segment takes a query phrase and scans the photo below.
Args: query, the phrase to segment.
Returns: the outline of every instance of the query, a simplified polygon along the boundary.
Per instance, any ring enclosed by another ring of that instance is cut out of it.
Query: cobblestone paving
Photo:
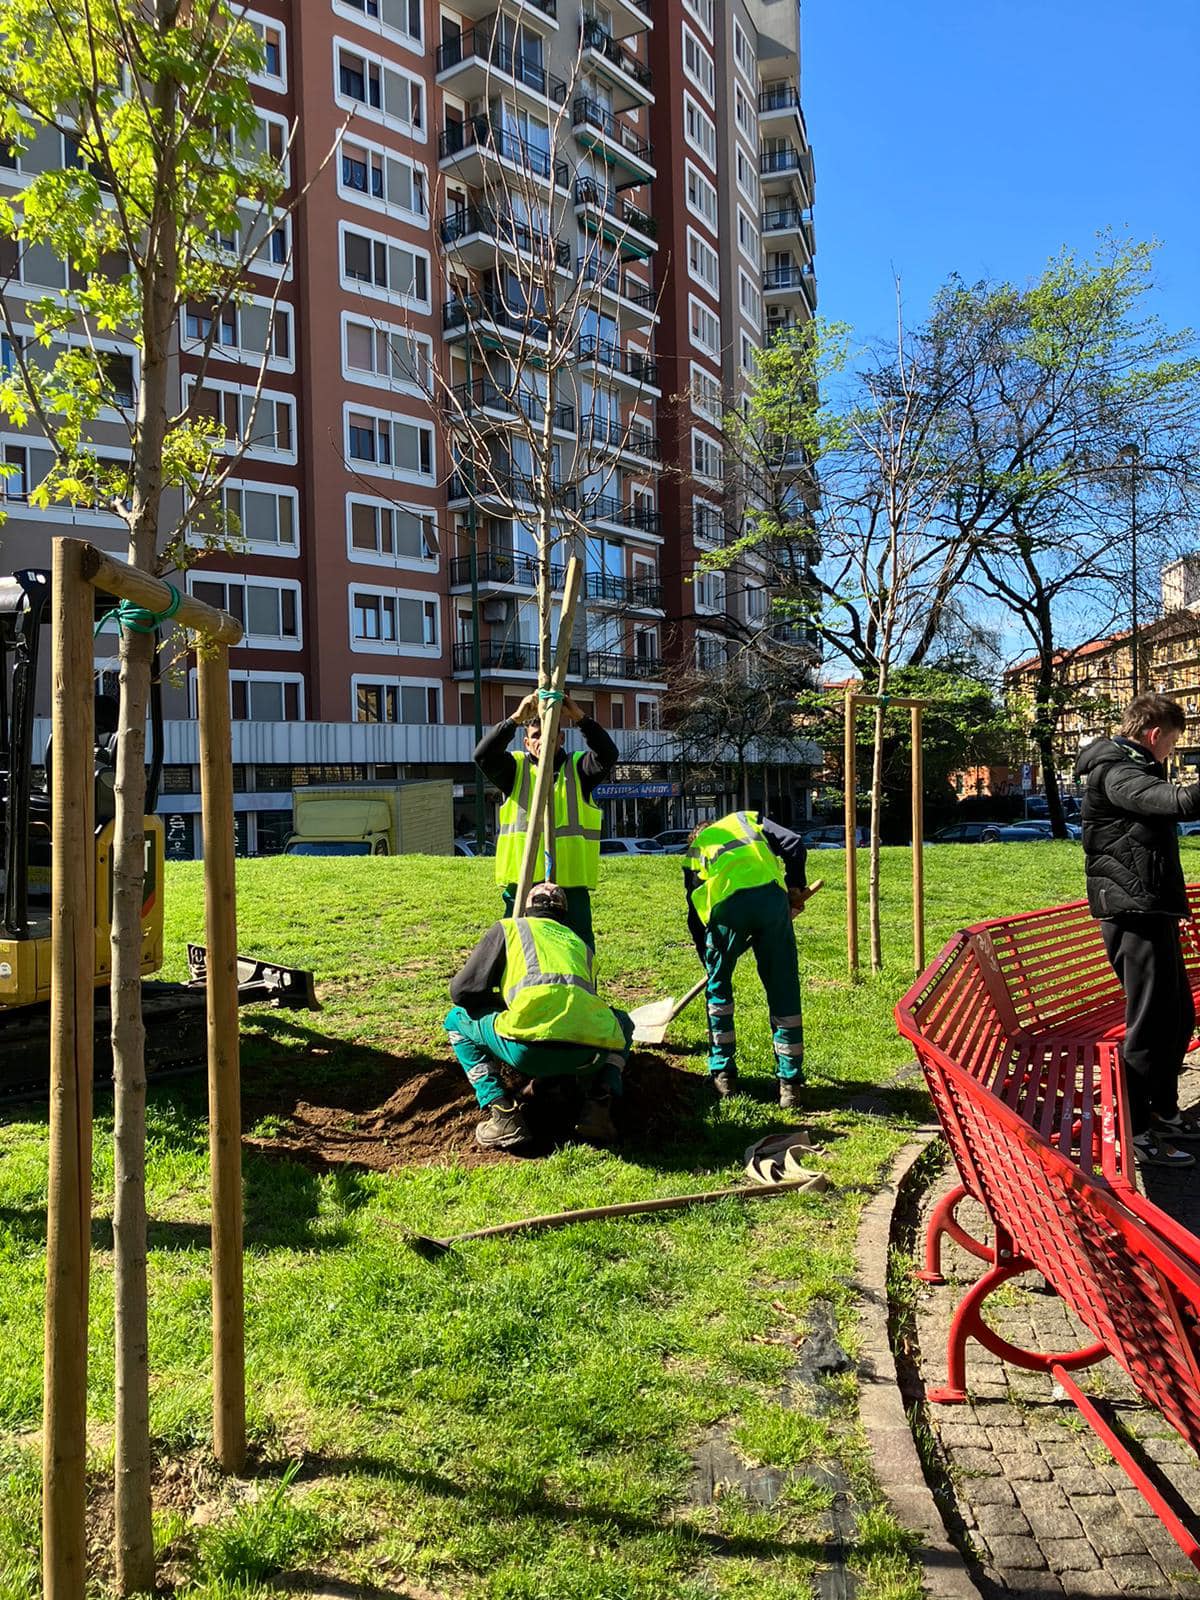
[[[968,1347],[969,1404],[928,1406],[925,1413],[955,1497],[964,1535],[981,1567],[984,1594],[1011,1596],[1138,1596],[1145,1600],[1200,1594],[1200,1576],[1069,1401],[1056,1398],[1050,1378],[1008,1366],[973,1342]],[[1200,1511],[1200,1461],[1163,1419],[1142,1403],[1116,1362],[1107,1361],[1079,1375],[1085,1390],[1111,1402],[1122,1422],[1166,1473],[1188,1505]],[[1091,1339],[1040,1278],[1029,1277],[1001,1291],[988,1302],[988,1320],[1008,1339],[1027,1348],[1069,1350]],[[947,1240],[945,1252],[946,1287],[920,1289],[917,1323],[923,1384],[944,1382],[949,1320],[965,1288],[977,1279],[980,1265]],[[1146,1187],[1158,1204],[1195,1232],[1200,1232],[1200,1162],[1188,1173],[1151,1174]],[[926,1197],[925,1213],[954,1180],[952,1168]],[[959,1214],[970,1229],[983,1216],[973,1202],[964,1202]]]

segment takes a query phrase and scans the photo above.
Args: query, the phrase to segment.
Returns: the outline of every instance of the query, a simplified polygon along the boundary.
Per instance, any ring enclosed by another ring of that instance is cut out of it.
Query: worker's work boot
[[[527,1147],[532,1143],[532,1136],[522,1111],[513,1099],[503,1099],[490,1104],[487,1118],[476,1126],[476,1141],[483,1149],[510,1151]]]
[[[605,1092],[600,1092],[587,1098],[574,1131],[577,1138],[593,1144],[610,1144],[616,1141],[618,1134],[612,1115],[612,1094]]]
[[[782,1109],[794,1109],[801,1106],[801,1091],[803,1087],[803,1078],[779,1079],[779,1104]]]
[[[730,1067],[711,1074],[712,1087],[719,1098],[726,1098],[736,1093],[738,1085],[738,1072],[736,1067]]]

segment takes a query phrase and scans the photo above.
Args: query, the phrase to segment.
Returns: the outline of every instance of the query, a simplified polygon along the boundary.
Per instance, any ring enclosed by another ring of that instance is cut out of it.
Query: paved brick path
[[[1050,1378],[1007,1366],[973,1342],[968,1346],[968,1405],[926,1407],[928,1421],[955,1498],[964,1533],[982,1568],[984,1594],[1011,1596],[1139,1596],[1149,1600],[1200,1593],[1200,1577],[1068,1400],[1056,1400]],[[1167,1473],[1188,1505],[1200,1509],[1200,1461],[1157,1413],[1145,1407],[1117,1363],[1108,1360],[1079,1375],[1084,1388],[1113,1402],[1123,1423]],[[995,1327],[1013,1342],[1031,1349],[1071,1349],[1091,1339],[1054,1295],[1031,1276],[991,1297],[986,1315]],[[945,1252],[946,1287],[921,1290],[917,1318],[922,1382],[943,1383],[948,1322],[963,1292],[977,1278],[980,1265],[947,1240]],[[1161,1206],[1195,1232],[1200,1232],[1200,1161],[1187,1173],[1152,1174],[1144,1186]],[[926,1197],[925,1212],[953,1181],[952,1168]],[[959,1210],[968,1228],[983,1215],[969,1200]],[[1200,1090],[1200,1071],[1190,1074],[1193,1101]]]

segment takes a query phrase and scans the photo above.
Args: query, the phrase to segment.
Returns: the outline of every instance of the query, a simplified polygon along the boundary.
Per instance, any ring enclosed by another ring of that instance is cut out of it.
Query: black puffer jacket
[[[1189,912],[1178,848],[1177,820],[1200,816],[1200,785],[1181,787],[1166,779],[1165,768],[1140,744],[1122,737],[1094,741],[1080,753],[1075,774],[1088,784],[1082,806],[1082,827],[1089,908],[1097,918],[1136,914],[1161,914],[1187,918]]]

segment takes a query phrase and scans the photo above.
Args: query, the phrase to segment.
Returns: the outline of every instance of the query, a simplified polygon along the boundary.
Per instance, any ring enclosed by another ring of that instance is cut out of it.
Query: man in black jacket
[[[1200,816],[1200,784],[1183,787],[1167,780],[1165,765],[1186,725],[1182,707],[1164,695],[1144,694],[1130,702],[1117,737],[1092,741],[1080,754],[1075,773],[1088,784],[1082,808],[1083,840],[1089,908],[1099,921],[1107,953],[1126,995],[1126,1031],[1122,1052],[1136,1155],[1145,1164],[1174,1167],[1192,1166],[1195,1156],[1176,1147],[1173,1141],[1200,1142],[1200,1121],[1178,1105],[1178,1081],[1197,1018],[1179,936],[1179,923],[1190,916],[1177,839],[1177,820]]]

